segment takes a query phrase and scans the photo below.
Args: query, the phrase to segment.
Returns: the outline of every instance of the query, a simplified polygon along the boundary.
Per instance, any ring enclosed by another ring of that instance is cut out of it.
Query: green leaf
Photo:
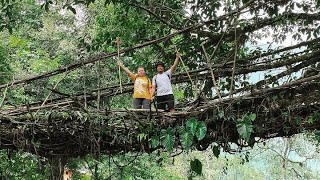
[[[221,118],[225,117],[224,116],[224,111],[219,111],[218,113],[218,117]]]
[[[12,27],[8,25],[7,28],[8,26],[8,30],[11,35],[13,33],[13,31]]]
[[[296,116],[294,117],[294,121],[296,124],[300,124],[302,119],[300,116]]]
[[[197,127],[196,136],[199,141],[203,139],[205,137],[207,130],[206,124],[202,122],[200,123],[199,123]]]
[[[161,138],[160,136],[161,142],[161,144],[169,151],[171,151],[173,148],[175,140],[174,132],[173,128],[169,127],[166,131],[164,128],[161,132]]]
[[[73,14],[76,14],[76,10],[71,6],[69,6],[66,8],[73,12]]]
[[[202,163],[197,159],[195,159],[190,162],[190,167],[191,171],[197,174],[197,175],[201,175],[202,173]]]
[[[273,102],[274,100],[275,102],[278,98],[278,96],[274,95],[272,97]]]
[[[49,3],[47,2],[46,1],[44,7],[46,12],[50,11],[49,10]]]
[[[137,135],[138,142],[139,140],[140,142],[146,139],[147,138],[147,134],[143,133],[141,133]]]
[[[190,148],[192,144],[193,137],[191,133],[186,129],[182,129],[180,132],[180,139],[182,147],[186,149]]]
[[[218,158],[219,158],[220,153],[219,146],[213,146],[213,149],[212,150],[214,155]]]
[[[314,116],[315,121],[319,121],[320,119],[320,113],[317,111],[316,111],[312,113],[313,118]]]
[[[320,0],[317,0],[316,2],[316,6],[319,7],[320,7]]]
[[[256,114],[254,113],[250,114],[249,116],[252,122],[253,121],[256,119]]]
[[[186,125],[189,129],[193,136],[195,136],[198,124],[198,121],[194,118],[192,118],[186,122]]]
[[[241,138],[242,138],[248,142],[250,138],[251,132],[252,134],[253,126],[250,124],[242,123],[238,123],[240,124],[237,124],[237,130]]]
[[[309,116],[307,120],[307,121],[309,124],[313,124],[315,122],[315,118],[313,116]]]
[[[153,148],[157,148],[158,147],[160,143],[159,138],[158,136],[154,136],[156,137],[152,137],[151,140],[151,147]]]

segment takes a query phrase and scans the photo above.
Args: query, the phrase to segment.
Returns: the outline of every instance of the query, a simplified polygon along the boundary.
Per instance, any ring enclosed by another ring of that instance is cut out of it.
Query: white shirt
[[[172,74],[171,69],[168,70],[164,72],[165,73],[155,75],[152,80],[152,85],[155,85],[157,88],[157,96],[162,96],[166,95],[173,94],[171,83],[171,78]]]

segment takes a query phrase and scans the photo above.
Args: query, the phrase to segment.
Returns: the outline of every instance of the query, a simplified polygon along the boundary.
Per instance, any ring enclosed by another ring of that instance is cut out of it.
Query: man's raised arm
[[[176,58],[174,63],[170,69],[171,69],[171,71],[172,75],[175,71],[181,57],[181,53],[177,52],[176,54]]]

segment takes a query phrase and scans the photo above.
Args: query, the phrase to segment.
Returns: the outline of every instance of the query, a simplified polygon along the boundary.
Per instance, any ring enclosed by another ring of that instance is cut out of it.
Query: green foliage
[[[0,84],[3,84],[9,80],[13,79],[12,78],[12,68],[10,66],[9,62],[7,49],[6,49],[0,45]]]
[[[224,116],[224,111],[219,111],[218,113],[218,117],[221,118],[225,117]]]
[[[197,174],[197,175],[201,175],[202,173],[202,165],[201,161],[197,160],[199,159],[195,159],[191,161],[190,164],[190,168],[191,172],[193,172]]]
[[[188,149],[192,147],[195,138],[197,140],[195,141],[200,141],[205,137],[207,130],[206,124],[204,122],[200,122],[194,118],[190,118],[186,123],[186,127],[178,127],[174,128],[170,127],[166,129],[162,129],[161,131],[160,138],[160,142],[158,136],[154,136],[150,138],[149,143],[152,148],[157,148],[160,144],[164,147],[170,152],[173,148],[175,144],[176,133],[178,133],[178,136],[182,146],[184,149]]]
[[[238,123],[237,126],[237,130],[241,138],[242,138],[247,141],[249,141],[250,137],[251,134],[253,130],[253,126],[250,124],[242,123]]]
[[[72,11],[73,14],[77,14],[76,13],[75,7],[74,9],[72,6],[67,6],[67,9],[71,11]]]
[[[175,141],[175,133],[173,128],[171,127],[170,127],[166,129],[162,129],[161,132],[160,141],[161,139],[161,144],[169,151],[171,151],[173,149]]]
[[[205,137],[207,130],[207,129],[206,125],[202,122],[197,125],[196,136],[199,141],[203,139]]]
[[[207,130],[206,126],[203,122],[199,122],[194,118],[192,118],[186,122],[186,126],[192,134],[194,136],[196,136],[199,141],[203,139],[205,136]]]
[[[307,121],[309,124],[312,124],[318,121],[320,121],[320,113],[317,111],[314,112],[310,115],[308,116]]]
[[[21,26],[27,25],[33,28],[38,28],[41,26],[41,22],[36,20],[38,19],[34,17],[41,15],[42,11],[41,8],[37,2],[33,0],[22,0],[18,1],[12,0],[2,0],[4,1],[0,1],[0,12],[1,16],[0,23],[0,31],[2,31],[6,29],[8,30],[10,34],[12,34],[14,28],[16,29],[20,27]]]
[[[313,132],[313,139],[315,139],[318,143],[319,145],[320,143],[320,131],[318,130],[317,130]]]
[[[152,137],[150,141],[151,141],[151,147],[153,148],[157,148],[160,144],[160,138],[157,136],[153,136],[155,137]]]
[[[249,117],[251,121],[254,121],[256,118],[256,114],[254,113],[250,114],[249,113]]]
[[[181,128],[180,131],[180,138],[181,144],[183,148],[188,149],[192,146],[193,140],[193,136],[191,132],[184,128]]]
[[[81,158],[71,159],[66,166],[73,171],[72,177],[74,179],[123,179],[180,179],[181,175],[177,174],[171,169],[167,168],[170,162],[168,156],[165,154],[139,154],[136,158],[136,154],[132,153],[128,153],[121,155],[115,155],[113,156],[103,155],[97,159],[89,155],[85,157]],[[125,165],[122,167],[118,166],[120,165]],[[79,170],[81,170],[81,174]]]
[[[50,71],[51,70],[59,68],[60,60],[59,56],[58,58],[51,59],[47,56],[50,56],[45,51],[38,49],[37,52],[34,52],[39,56],[35,58],[30,60],[29,62],[30,64],[30,69],[32,73],[38,74]]]
[[[6,179],[14,180],[23,179],[47,179],[49,176],[49,170],[47,162],[42,158],[38,158],[37,156],[27,153],[21,153],[11,150],[6,151],[1,149],[0,154],[0,177],[1,179],[1,175]]]
[[[147,134],[143,133],[141,133],[137,135],[137,138],[139,142],[141,142],[147,139]]]
[[[213,146],[212,150],[214,155],[218,158],[220,154],[220,151],[219,146],[215,145],[216,146]]]
[[[294,122],[297,124],[300,124],[302,120],[303,119],[299,116],[295,116],[294,118]]]
[[[255,121],[256,117],[256,114],[252,113],[248,115],[248,114],[243,115],[241,119],[238,119],[237,124],[237,130],[241,138],[248,142],[250,138],[250,136],[253,131],[253,127],[252,122]]]
[[[58,26],[70,27],[67,23],[71,21],[66,21],[68,16],[63,16],[59,13],[55,13],[43,15],[43,11],[39,10],[32,0],[24,0],[18,3],[23,3],[23,7],[18,4],[22,12],[27,13],[21,18],[25,20],[21,26],[16,26],[16,31],[10,35],[4,31],[0,35],[1,42],[0,46],[2,51],[2,47],[6,47],[6,58],[5,62],[1,62],[1,68],[6,66],[12,69],[8,71],[0,69],[4,74],[0,76],[1,81],[0,83],[3,84],[2,77],[8,80],[14,80],[26,78],[58,68],[66,64],[69,64],[74,61],[76,46],[74,43],[74,34],[70,36],[71,32]],[[3,105],[7,108],[7,104],[14,105],[18,105],[24,103],[30,103],[42,99],[47,96],[49,92],[47,88],[52,88],[56,83],[62,79],[63,75],[59,75],[33,82],[24,86],[11,89],[8,89],[7,98]],[[64,93],[67,88],[69,93],[76,91],[81,88],[75,88],[80,85],[77,81],[79,74],[74,71],[59,84],[59,90]],[[56,97],[56,94],[53,94],[49,97]],[[65,24],[60,25],[61,21]],[[33,12],[30,14],[25,12]],[[38,29],[42,27],[44,29]]]
[[[194,136],[196,135],[197,129],[199,122],[194,118],[192,118],[186,122],[186,127],[190,129],[189,130],[192,134]]]

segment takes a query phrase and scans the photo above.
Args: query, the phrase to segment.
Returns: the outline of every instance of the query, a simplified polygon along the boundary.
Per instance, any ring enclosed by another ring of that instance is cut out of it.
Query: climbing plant
[[[250,114],[246,114],[241,117],[243,118],[238,119],[237,126],[237,130],[241,138],[248,142],[250,138],[250,136],[253,131],[253,127],[252,122],[255,121],[256,117],[256,114],[252,113]]]
[[[182,148],[187,150],[191,148],[194,143],[200,141],[205,137],[207,130],[206,124],[204,122],[200,122],[196,119],[194,118],[190,118],[192,119],[187,120],[185,124],[185,126],[171,127],[166,128],[168,129],[162,129],[160,133],[160,136],[155,136],[151,137],[150,141],[150,145],[152,148],[156,148],[160,145],[161,145],[167,150],[171,152],[176,142],[176,138],[178,138]]]

